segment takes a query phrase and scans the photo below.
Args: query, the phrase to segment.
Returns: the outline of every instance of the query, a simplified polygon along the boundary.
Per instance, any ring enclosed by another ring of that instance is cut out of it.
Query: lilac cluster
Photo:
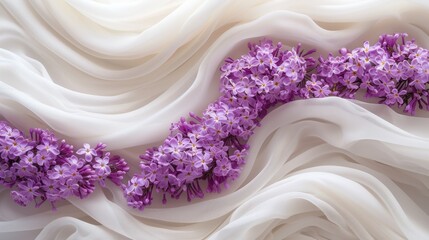
[[[166,194],[173,198],[178,198],[185,192],[189,201],[196,197],[204,197],[204,192],[200,183],[204,181],[208,192],[219,192],[222,184],[227,186],[229,180],[237,178],[244,163],[249,147],[246,142],[262,119],[273,107],[298,99],[317,98],[329,96],[336,96],[344,98],[353,98],[359,89],[366,91],[366,96],[379,98],[381,104],[405,106],[405,113],[414,114],[416,106],[428,108],[428,93],[427,84],[429,74],[428,51],[418,46],[412,41],[405,41],[406,34],[381,35],[378,42],[372,46],[367,42],[361,47],[350,51],[344,48],[339,50],[340,56],[329,55],[326,59],[321,57],[316,61],[310,56],[315,50],[304,52],[299,45],[291,50],[282,50],[282,43],[275,45],[269,40],[264,40],[257,44],[249,44],[249,53],[237,59],[227,58],[221,69],[221,96],[205,110],[201,117],[191,113],[188,120],[182,118],[178,123],[172,124],[170,134],[161,146],[149,149],[141,157],[141,173],[135,174],[127,185],[122,186],[129,205],[135,208],[141,209],[152,203],[154,190],[163,194],[162,202],[166,204]]]
[[[109,152],[105,152],[106,145],[101,143],[97,144],[93,149],[89,144],[84,144],[83,148],[79,149],[74,153],[72,145],[66,143],[65,140],[58,141],[54,134],[46,130],[38,129],[30,129],[30,138],[26,138],[22,132],[17,129],[13,128],[4,122],[0,122],[0,183],[3,185],[12,189],[11,196],[16,203],[23,206],[26,206],[34,201],[37,208],[46,201],[50,202],[54,210],[55,208],[54,203],[61,199],[64,199],[72,195],[84,198],[94,191],[96,181],[104,186],[106,177],[112,180],[115,184],[120,185],[123,177],[129,169],[126,162],[120,156],[111,156]]]
[[[330,95],[346,98],[354,98],[355,92],[362,88],[366,93],[366,97],[374,97],[379,98],[380,102],[390,106],[398,105],[399,107],[405,106],[404,111],[414,116],[417,105],[421,109],[425,106],[428,110],[428,95],[427,84],[429,80],[429,71],[428,50],[417,46],[414,41],[405,41],[406,34],[402,34],[386,35],[380,36],[379,40],[375,45],[370,45],[369,42],[365,42],[362,47],[354,49],[350,51],[344,48],[340,50],[340,56],[335,56],[329,55],[327,59],[319,58],[319,65],[317,69],[317,73],[311,75],[310,80],[306,82],[306,87],[302,89],[302,97],[306,98],[315,97],[322,97]]]
[[[190,113],[190,120],[182,118],[178,123],[172,124],[170,134],[161,146],[147,150],[145,154],[141,156],[141,173],[134,175],[127,185],[123,187],[129,205],[135,208],[142,209],[147,205],[151,204],[153,190],[163,193],[163,203],[166,203],[166,195],[177,199],[185,192],[189,201],[196,197],[202,198],[204,193],[199,182],[205,181],[207,186],[206,192],[220,192],[222,185],[228,186],[228,180],[232,180],[239,176],[240,170],[244,163],[249,147],[246,142],[253,133],[253,129],[260,124],[260,120],[267,114],[269,108],[280,102],[289,102],[300,90],[299,85],[303,80],[307,71],[314,66],[315,60],[305,57],[313,51],[306,53],[300,52],[300,45],[295,49],[285,51],[281,50],[281,45],[273,46],[272,42],[267,40],[258,45],[250,45],[250,53],[236,60],[228,59],[226,64],[222,68],[220,98],[209,106],[200,117]]]
[[[142,160],[140,165],[142,172],[134,175],[127,185],[123,186],[126,197],[130,206],[141,209],[152,203],[152,190],[163,192],[163,203],[166,203],[166,193],[173,198],[178,198],[185,192],[189,201],[196,197],[203,197],[204,193],[200,185],[201,180],[207,181],[207,192],[219,192],[221,184],[230,178],[238,177],[240,168],[244,163],[244,159],[247,153],[248,146],[240,141],[240,135],[246,135],[245,131],[235,127],[240,122],[239,110],[232,108],[222,102],[218,101],[210,105],[209,109],[201,118],[191,113],[191,120],[182,119],[178,123],[172,124],[171,133],[161,146],[146,150],[145,154],[140,156]]]
[[[165,205],[168,196],[176,199],[185,194],[189,202],[196,197],[202,198],[205,192],[220,192],[222,187],[227,187],[230,180],[237,178],[245,161],[249,147],[247,141],[266,114],[275,107],[297,99],[318,98],[329,96],[335,96],[345,98],[355,98],[356,91],[364,91],[366,97],[374,97],[386,105],[404,107],[404,112],[414,115],[417,107],[429,109],[429,97],[427,85],[429,81],[429,71],[428,50],[417,46],[414,41],[405,41],[407,34],[381,35],[379,41],[372,46],[367,41],[361,47],[350,50],[343,48],[339,50],[339,56],[329,55],[325,58],[319,57],[318,61],[309,56],[316,50],[303,51],[300,45],[290,50],[282,50],[282,43],[274,44],[269,40],[264,40],[257,44],[249,44],[249,53],[236,59],[228,58],[221,68],[221,96],[204,111],[201,116],[191,113],[188,119],[183,118],[178,122],[171,125],[169,137],[159,146],[149,149],[141,156],[141,172],[134,174],[127,184],[122,184],[121,180],[129,169],[126,162],[120,156],[111,156],[109,152],[105,152],[106,145],[100,143],[93,148],[88,144],[84,144],[82,148],[74,152],[73,147],[64,141],[58,141],[53,134],[46,130],[30,129],[30,138],[26,138],[23,133],[0,121],[0,184],[12,188],[11,197],[19,204],[25,206],[34,201],[37,207],[47,200],[54,206],[55,202],[73,195],[83,198],[94,191],[96,181],[104,186],[106,177],[121,186],[130,206],[141,209],[152,203],[154,190],[162,193],[162,201]]]

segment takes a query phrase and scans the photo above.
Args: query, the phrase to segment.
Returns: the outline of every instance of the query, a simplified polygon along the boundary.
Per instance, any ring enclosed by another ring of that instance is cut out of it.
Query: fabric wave
[[[160,1],[154,3],[146,1],[40,1],[3,1],[0,5],[0,113],[4,119],[23,129],[34,127],[49,128],[74,144],[106,142],[111,150],[126,158],[132,169],[138,166],[138,154],[165,139],[170,124],[191,111],[199,113],[218,96],[219,67],[225,57],[245,54],[247,42],[269,37],[291,46],[300,41],[306,49],[317,48],[321,54],[340,48],[360,46],[365,39],[374,42],[381,33],[406,32],[424,47],[429,47],[427,5],[424,1],[341,1],[337,0],[309,1]],[[55,213],[45,206],[37,209],[17,207],[10,199],[8,189],[0,189],[0,239],[9,239],[253,239],[425,239],[429,237],[427,225],[429,221],[429,132],[427,128],[429,113],[418,112],[418,117],[406,116],[385,106],[335,98],[297,101],[278,108],[269,114],[249,142],[251,148],[247,163],[240,177],[222,194],[208,194],[204,199],[192,202],[172,201],[166,206],[156,204],[140,212],[127,207],[121,191],[113,185],[100,189],[86,200],[72,199],[59,206]]]

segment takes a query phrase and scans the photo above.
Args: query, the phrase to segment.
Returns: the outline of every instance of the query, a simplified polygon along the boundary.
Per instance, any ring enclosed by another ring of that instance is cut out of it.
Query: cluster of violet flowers
[[[382,35],[374,46],[366,42],[361,47],[350,50],[343,48],[339,50],[339,57],[329,53],[327,58],[320,57],[317,61],[310,56],[315,50],[305,52],[300,45],[290,50],[283,50],[281,43],[275,44],[270,40],[266,39],[257,44],[250,44],[248,53],[236,59],[228,58],[221,68],[220,97],[205,110],[201,117],[191,113],[188,119],[182,118],[179,122],[172,124],[169,135],[160,146],[149,149],[141,156],[140,172],[133,175],[126,185],[122,185],[128,205],[141,210],[152,202],[154,190],[162,194],[162,201],[165,205],[167,196],[178,199],[183,193],[189,201],[197,197],[202,199],[204,192],[221,192],[222,186],[227,187],[228,182],[237,178],[248,154],[249,147],[246,143],[264,116],[274,107],[294,100],[332,96],[347,98],[355,98],[356,92],[360,89],[366,93],[365,97],[377,97],[380,102],[390,106],[405,107],[404,111],[414,115],[416,107],[428,109],[428,92],[429,70],[428,51],[416,45],[414,41],[405,41],[406,33],[390,35]]]
[[[325,59],[320,57],[317,69],[317,73],[309,75],[309,81],[305,81],[305,88],[302,89],[300,97],[305,98],[331,96],[336,96],[346,98],[355,98],[355,94],[359,89],[363,89],[368,97],[379,98],[379,103],[383,103],[389,106],[397,106],[404,109],[404,112],[414,116],[417,107],[421,109],[426,108],[428,111],[428,93],[427,84],[429,80],[429,71],[428,50],[416,45],[414,40],[410,41],[406,41],[407,34],[403,33],[398,33],[393,35],[382,35],[377,43],[371,46],[368,41],[364,42],[363,47],[357,48],[350,51],[344,48],[340,49],[340,56],[335,57],[331,54]]]
[[[287,51],[281,50],[281,43],[275,46],[269,41],[265,41],[258,45],[249,45],[250,53],[236,60],[228,59],[222,69],[220,96],[218,100],[210,104],[200,117],[191,112],[189,120],[183,118],[178,122],[172,125],[169,135],[162,145],[147,150],[141,157],[141,173],[135,174],[124,188],[124,194],[130,206],[140,209],[151,204],[153,190],[163,193],[162,202],[166,203],[167,197],[178,198],[184,193],[189,201],[196,197],[201,198],[205,195],[201,182],[205,182],[206,192],[220,192],[223,185],[228,187],[228,181],[237,178],[244,163],[249,147],[246,143],[248,139],[253,133],[254,128],[259,125],[261,120],[276,103],[291,101],[292,92],[299,93],[299,84],[304,78],[307,71],[314,66],[315,60],[305,57],[314,51],[304,53],[298,48]]]
[[[326,58],[319,57],[317,61],[311,56],[315,50],[305,52],[300,45],[290,50],[283,50],[281,43],[274,44],[271,40],[266,39],[256,44],[249,44],[249,52],[237,59],[227,58],[221,69],[220,97],[208,106],[201,116],[191,113],[188,119],[182,118],[171,126],[169,135],[160,146],[148,149],[141,157],[140,167],[141,172],[134,174],[127,184],[120,183],[129,168],[124,159],[105,151],[106,145],[99,142],[93,149],[88,143],[74,153],[73,146],[57,139],[50,131],[35,128],[30,130],[30,138],[26,138],[23,133],[4,122],[0,122],[0,184],[12,189],[11,196],[16,203],[26,206],[32,202],[38,207],[47,200],[55,209],[55,202],[73,195],[84,198],[94,191],[96,181],[104,186],[107,178],[122,188],[129,205],[142,210],[153,201],[153,191],[162,193],[162,203],[166,203],[168,197],[177,199],[186,194],[188,202],[197,197],[202,198],[205,192],[220,192],[223,187],[228,187],[229,182],[237,178],[245,162],[249,147],[247,141],[266,114],[275,107],[299,99],[318,98],[332,96],[353,99],[358,91],[363,91],[367,98],[378,98],[380,103],[403,108],[406,113],[414,115],[417,108],[429,110],[429,97],[427,85],[429,78],[428,50],[416,45],[414,40],[408,41],[404,33],[390,35],[382,35],[376,44],[371,45],[367,41],[361,47],[350,50],[341,48],[337,57],[330,53]]]
[[[84,198],[94,191],[97,182],[104,186],[107,178],[117,185],[121,185],[121,181],[129,169],[124,159],[116,155],[112,156],[105,151],[106,145],[99,142],[93,149],[89,144],[84,144],[82,148],[74,152],[72,145],[68,144],[64,140],[60,141],[49,131],[36,128],[30,130],[30,138],[25,137],[23,133],[5,122],[0,122],[0,184],[11,189],[11,197],[19,205],[26,206],[33,202],[37,208],[46,201],[50,202],[54,210],[56,201],[73,196]]]

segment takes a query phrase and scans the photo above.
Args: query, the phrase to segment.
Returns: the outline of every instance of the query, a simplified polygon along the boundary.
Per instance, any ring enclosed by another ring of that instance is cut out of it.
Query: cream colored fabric
[[[117,0],[5,0],[0,2],[0,114],[18,128],[42,127],[51,129],[74,144],[106,142],[110,150],[125,157],[131,165],[131,172],[138,171],[139,153],[163,140],[168,133],[170,124],[191,111],[199,113],[218,96],[219,68],[224,58],[246,53],[247,42],[270,37],[292,46],[301,41],[306,49],[318,48],[320,55],[344,47],[359,47],[365,39],[374,43],[381,33],[406,32],[416,39],[419,45],[429,48],[429,5],[428,1],[382,0],[304,0],[179,1]],[[19,207],[10,200],[9,190],[0,187],[0,239],[273,239],[429,239],[429,114],[420,112],[418,117],[410,117],[381,105],[333,98],[294,101],[271,112],[250,140],[251,151],[241,177],[220,194],[208,194],[204,199],[191,202],[170,200],[166,206],[155,204],[141,212],[127,207],[120,190],[112,185],[98,190],[85,200],[73,198],[60,204],[56,212],[52,212],[47,204],[39,209]]]

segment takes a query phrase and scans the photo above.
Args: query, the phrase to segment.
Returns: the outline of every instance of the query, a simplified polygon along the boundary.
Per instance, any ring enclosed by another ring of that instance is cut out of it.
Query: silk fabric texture
[[[425,48],[429,48],[429,6],[426,1],[376,0],[355,1],[349,0],[268,1],[256,0],[228,1],[209,0],[173,1],[46,0],[22,1],[5,0],[0,3],[0,112],[3,118],[21,129],[36,127],[48,128],[74,144],[105,142],[111,152],[121,154],[130,164],[132,173],[138,171],[139,155],[147,148],[159,144],[167,135],[170,124],[190,112],[201,113],[218,95],[219,68],[226,56],[236,57],[246,53],[247,42],[269,37],[290,47],[301,41],[306,49],[317,48],[319,55],[337,51],[340,47],[357,48],[367,39],[373,44],[382,33],[406,32]],[[300,100],[277,108],[267,116],[250,140],[251,150],[241,176],[220,194],[207,194],[205,198],[191,202],[170,200],[166,206],[156,203],[141,212],[128,207],[118,186],[109,185],[104,190],[100,187],[87,199],[72,198],[59,204],[57,211],[52,212],[48,203],[39,208],[17,206],[10,198],[8,189],[0,188],[0,239],[402,239],[429,239],[429,114],[422,111],[415,116],[407,116],[398,110],[381,105],[331,97],[323,99]]]

